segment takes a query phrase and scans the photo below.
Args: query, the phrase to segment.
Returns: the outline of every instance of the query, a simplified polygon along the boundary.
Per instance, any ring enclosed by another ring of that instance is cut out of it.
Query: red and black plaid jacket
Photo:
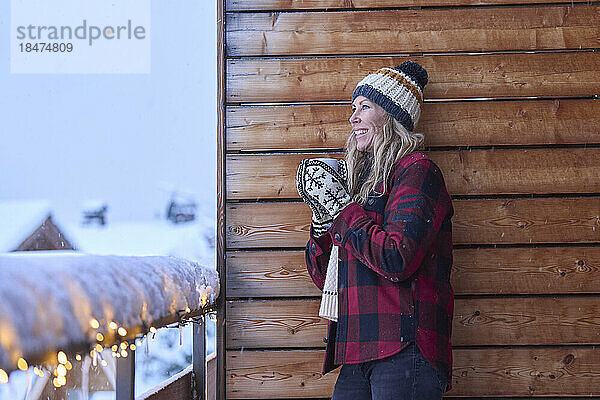
[[[329,322],[326,354],[323,369],[324,374],[345,363],[360,363],[390,356],[397,353],[415,341],[424,356],[448,383],[447,390],[451,388],[452,357],[450,340],[454,303],[454,295],[450,283],[452,260],[451,218],[453,214],[453,207],[440,170],[434,162],[422,153],[416,152],[401,159],[395,164],[388,183],[388,192],[379,197],[371,196],[363,208],[358,203],[351,203],[343,209],[326,235],[316,239],[312,234],[306,246],[306,259],[308,271],[317,287],[323,288],[331,245],[340,245],[338,279],[338,323]]]

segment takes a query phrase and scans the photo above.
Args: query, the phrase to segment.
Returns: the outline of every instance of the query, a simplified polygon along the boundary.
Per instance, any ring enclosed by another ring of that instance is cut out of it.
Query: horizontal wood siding
[[[338,371],[321,377],[326,322],[317,316],[321,293],[307,273],[303,250],[309,234],[311,210],[301,202],[295,187],[295,173],[301,159],[332,156],[340,159],[349,133],[350,99],[354,87],[367,73],[411,59],[423,64],[429,75],[422,115],[416,130],[425,134],[425,152],[440,166],[454,203],[453,231],[454,257],[451,279],[456,299],[453,327],[453,389],[446,398],[564,398],[600,396],[600,352],[600,212],[600,3],[582,1],[480,0],[223,0],[226,8],[225,113],[223,150],[225,186],[225,333],[222,346],[226,359],[226,392],[229,399],[330,398]]]
[[[447,55],[426,56],[409,58],[422,64],[427,70],[431,78],[425,90],[425,99],[486,98],[534,96],[560,97],[565,96],[592,96],[600,93],[600,52],[556,52],[552,53],[517,54]],[[399,65],[409,57],[378,57],[359,58],[337,57],[338,58],[230,59],[227,65],[227,101],[233,103],[261,102],[334,101],[348,101],[355,86],[366,74],[381,67]]]
[[[453,242],[458,245],[564,243],[600,243],[600,197],[585,198],[494,199],[453,200],[455,214],[453,218]],[[311,212],[307,205],[299,202],[290,203],[267,202],[263,203],[249,203],[229,204],[227,208],[227,248],[249,248],[304,247],[308,238]]]
[[[364,9],[404,7],[459,6],[511,5],[516,4],[526,4],[539,3],[539,0],[226,0],[227,11],[270,10],[268,11],[285,10],[326,9]],[[582,0],[567,2],[563,0],[548,0],[544,3],[563,3],[572,4],[589,2]]]
[[[429,156],[436,162],[443,172],[446,185],[451,195],[530,194],[585,193],[600,193],[600,148],[578,148],[574,149],[477,150],[428,152]],[[326,154],[306,154],[264,155],[230,155],[227,159],[227,170],[228,178],[227,195],[229,199],[250,200],[299,198],[295,182],[295,178],[299,162],[305,158],[328,156]],[[340,159],[342,155],[329,154]]]
[[[452,346],[531,345],[600,344],[600,297],[569,297],[493,298],[456,299],[452,333]],[[327,321],[318,316],[320,299],[313,300],[288,300],[232,301],[228,303],[227,347],[231,349],[250,348],[274,348],[325,347],[323,338],[327,336]]]
[[[557,348],[537,347],[525,347],[486,349],[457,349],[453,351],[453,381],[454,389],[447,395],[482,398],[497,396],[578,396],[583,397],[599,395],[600,391],[595,382],[600,379],[600,352],[592,347],[566,347]],[[257,351],[227,351],[227,387],[229,399],[256,398],[258,392],[262,398],[294,398],[305,397],[309,394],[315,397],[330,397],[339,369],[324,376],[320,374],[324,350],[301,350],[279,351],[259,350]]]
[[[600,100],[539,100],[538,101],[460,102],[426,103],[417,130],[425,133],[425,145],[429,147],[470,146],[508,146],[600,144]],[[295,151],[305,149],[329,149],[338,150],[343,148],[349,133],[349,117],[351,112],[349,104],[337,105],[227,107],[227,145],[230,152],[282,150]]]
[[[582,6],[574,8],[570,6],[556,5],[547,7],[527,7],[397,10],[315,13],[257,13],[229,14],[227,20],[227,31],[228,51],[231,56],[255,56],[301,54],[354,54],[459,51],[494,51],[517,50],[576,49],[598,47],[600,32],[600,6]]]
[[[496,295],[533,294],[563,294],[600,293],[600,247],[576,246],[568,247],[469,248],[455,248],[451,279],[452,286],[456,295],[467,295],[490,294]],[[227,291],[229,298],[248,298],[316,297],[321,295],[320,290],[315,286],[307,272],[304,259],[304,251],[299,250],[269,251],[230,251],[227,255]]]

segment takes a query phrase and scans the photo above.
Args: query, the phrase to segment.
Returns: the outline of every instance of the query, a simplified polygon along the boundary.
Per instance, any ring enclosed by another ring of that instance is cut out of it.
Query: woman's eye
[[[365,104],[361,107],[364,109],[368,109],[371,108],[367,105]]]

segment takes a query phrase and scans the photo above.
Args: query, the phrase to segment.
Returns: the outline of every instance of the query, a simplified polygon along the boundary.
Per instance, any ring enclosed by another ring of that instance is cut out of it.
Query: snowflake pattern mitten
[[[315,217],[318,218],[328,215],[333,220],[343,208],[352,201],[347,189],[347,171],[345,162],[338,162],[338,167],[339,171],[336,171],[323,161],[316,159],[306,159],[301,162],[297,174],[297,180],[298,190],[302,198],[312,209]]]

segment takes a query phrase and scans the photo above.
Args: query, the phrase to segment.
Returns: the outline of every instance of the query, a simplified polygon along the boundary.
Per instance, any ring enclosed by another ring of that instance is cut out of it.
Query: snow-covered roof
[[[51,215],[51,210],[50,203],[45,200],[20,200],[16,201],[4,201],[0,202],[0,252],[5,252],[14,250],[43,223],[46,218]]]
[[[0,254],[0,322],[0,368],[7,370],[15,369],[19,356],[28,359],[69,347],[93,342],[97,331],[108,332],[107,323],[113,320],[128,330],[144,325],[152,327],[153,321],[170,316],[188,307],[193,311],[201,308],[202,302],[213,303],[218,296],[219,284],[217,272],[211,267],[202,267],[197,263],[177,257],[128,257],[85,255],[80,253],[48,252],[37,254],[30,252]],[[100,322],[99,330],[91,328],[90,322],[93,318]]]
[[[148,256],[155,255],[168,255],[182,257],[196,261],[204,265],[214,265],[215,251],[211,244],[214,237],[214,222],[209,219],[185,223],[175,224],[165,220],[159,220],[143,222],[111,222],[105,226],[95,224],[67,226],[66,233],[75,249],[82,252],[101,255]]]

